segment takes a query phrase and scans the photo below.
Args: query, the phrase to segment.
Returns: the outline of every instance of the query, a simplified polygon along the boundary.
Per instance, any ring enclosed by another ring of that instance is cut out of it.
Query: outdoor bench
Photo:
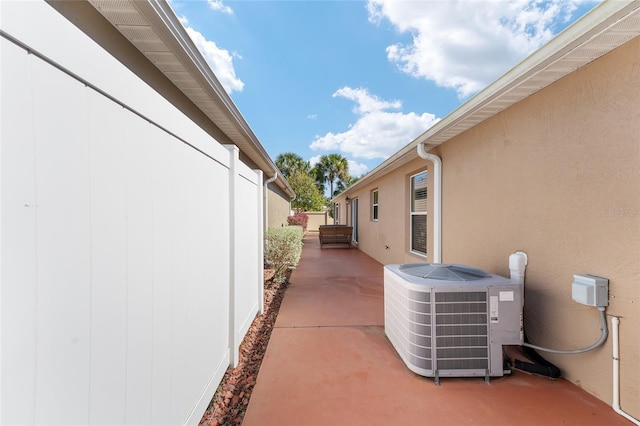
[[[321,225],[319,228],[319,238],[321,247],[326,244],[347,244],[350,249],[351,244],[353,228],[349,226],[341,225]]]

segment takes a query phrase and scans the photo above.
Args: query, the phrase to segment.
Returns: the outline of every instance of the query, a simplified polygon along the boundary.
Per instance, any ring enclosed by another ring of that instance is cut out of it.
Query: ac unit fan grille
[[[439,370],[465,370],[480,369],[484,370],[488,368],[488,358],[482,359],[473,359],[454,359],[450,360],[444,359],[438,359],[437,364]]]
[[[466,358],[485,358],[488,356],[486,348],[476,348],[471,347],[464,349],[460,348],[448,349],[438,349],[436,354],[439,359],[443,359],[460,358],[462,354]]]
[[[435,294],[435,299],[436,303],[443,303],[466,302],[486,302],[486,292],[440,292]]]
[[[448,324],[446,325],[461,324],[487,324],[487,315],[484,313],[477,314],[473,314],[457,315],[440,315],[436,317],[436,325],[441,325]]]
[[[441,336],[480,336],[487,335],[487,324],[482,325],[472,324],[470,325],[445,325],[436,327],[436,335],[440,337]]]
[[[419,302],[424,302],[429,303],[431,294],[427,292],[419,292],[411,290],[408,290],[408,296],[409,300]]]
[[[437,292],[435,296],[435,302],[436,368],[440,370],[487,369],[489,365],[489,358],[487,313],[487,297],[486,292]]]
[[[436,348],[449,347],[464,347],[487,346],[488,344],[488,340],[486,336],[478,336],[468,337],[470,336],[462,337],[458,336],[452,337],[436,337]]]

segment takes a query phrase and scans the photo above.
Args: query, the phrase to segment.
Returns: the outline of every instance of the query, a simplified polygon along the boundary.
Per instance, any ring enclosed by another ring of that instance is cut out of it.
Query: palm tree
[[[338,187],[343,187],[349,182],[350,178],[348,170],[348,162],[346,158],[339,154],[330,154],[321,157],[314,170],[317,184],[324,189],[324,183],[328,181],[330,185],[330,197],[335,196],[334,187],[335,184],[342,184]]]
[[[337,181],[335,190],[336,194],[338,194],[342,192],[352,185],[356,183],[362,176],[362,175],[356,177],[352,176],[346,181],[339,180]]]
[[[303,160],[303,158],[296,154],[291,152],[288,152],[280,154],[276,157],[275,163],[278,168],[282,173],[285,178],[288,178],[298,171],[308,174],[310,170],[310,166],[309,162]]]

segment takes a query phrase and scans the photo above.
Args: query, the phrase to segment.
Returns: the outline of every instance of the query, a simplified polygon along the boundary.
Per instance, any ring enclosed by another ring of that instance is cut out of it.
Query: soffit
[[[417,158],[416,146],[423,142],[427,151],[449,140],[537,92],[603,55],[640,35],[640,1],[606,1],[575,23],[570,27],[446,117],[433,126],[347,189],[344,194]]]
[[[167,3],[163,1],[109,0],[88,0],[91,5],[102,15],[209,118],[243,153],[265,173],[265,178],[270,177],[277,168],[221,84],[200,53]],[[276,183],[292,197],[293,191],[287,182],[280,176]]]

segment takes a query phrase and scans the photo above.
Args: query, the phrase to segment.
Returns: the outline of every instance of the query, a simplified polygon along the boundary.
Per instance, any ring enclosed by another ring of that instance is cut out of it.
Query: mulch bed
[[[205,412],[200,422],[200,426],[214,426],[241,425],[248,405],[267,346],[285,292],[289,282],[289,274],[283,284],[277,284],[272,281],[273,271],[265,268],[264,277],[264,314],[256,317],[240,346],[240,358],[237,368],[227,370],[209,406]]]

